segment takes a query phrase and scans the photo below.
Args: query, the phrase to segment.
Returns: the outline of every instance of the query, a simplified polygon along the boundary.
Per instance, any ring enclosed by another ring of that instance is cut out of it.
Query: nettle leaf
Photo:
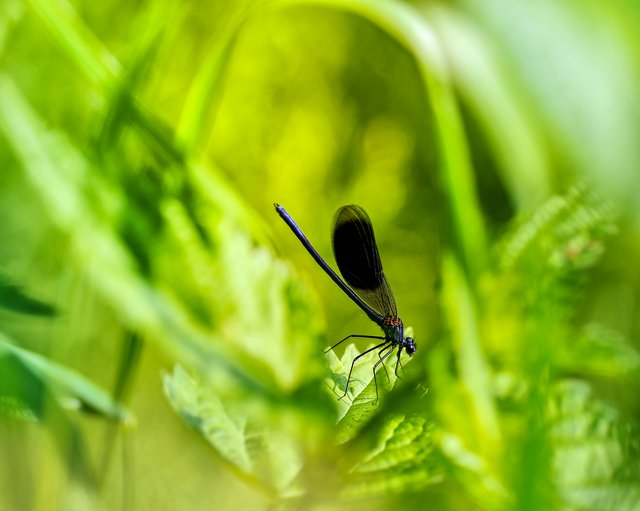
[[[640,499],[640,473],[638,469],[638,454],[637,432],[622,420],[614,408],[594,398],[590,387],[587,383],[577,380],[565,380],[555,386],[550,406],[549,415],[552,422],[551,432],[554,445],[553,469],[558,495],[567,509],[586,510],[596,509],[618,511],[637,510]]]
[[[345,475],[345,484],[341,492],[342,496],[350,498],[359,497],[373,497],[418,490],[442,480],[442,469],[434,452],[434,441],[433,428],[429,420],[419,416],[396,415],[384,420],[382,427],[377,432],[373,445],[358,457]]]
[[[495,439],[488,436],[477,426],[478,420],[473,412],[467,388],[455,373],[455,369],[450,348],[445,342],[432,349],[428,371],[431,383],[428,402],[436,425],[433,433],[437,447],[438,458],[441,462],[441,467],[476,501],[481,502],[489,509],[497,509],[506,508],[510,499],[509,488],[499,470],[503,461],[500,457],[500,445],[496,446]]]
[[[596,324],[589,324],[569,343],[563,343],[559,345],[555,363],[564,370],[587,376],[597,376],[623,380],[636,377],[640,374],[640,353],[630,345],[628,341],[616,332],[602,325]]]
[[[269,427],[265,421],[257,422],[246,409],[221,400],[213,388],[194,379],[181,366],[176,366],[172,375],[164,375],[164,387],[166,396],[174,409],[185,422],[207,441],[228,464],[243,475],[264,488],[270,493],[283,496],[302,467],[302,460],[300,448],[294,437],[288,435],[275,425]]]
[[[378,354],[379,350],[375,350],[359,359],[355,362],[352,373],[348,391],[345,396],[345,388],[350,369],[356,357],[361,354],[354,344],[349,344],[345,350],[343,355],[339,360],[332,350],[326,354],[332,376],[325,381],[333,397],[338,399],[338,427],[336,435],[336,442],[340,444],[353,438],[379,410],[380,403],[393,387],[396,381],[395,370],[395,357],[389,357],[384,364],[379,364],[374,380],[373,367],[380,359]],[[378,391],[378,399],[376,395],[376,383]],[[372,343],[367,349],[376,345]]]
[[[335,464],[339,472],[333,476],[339,489],[335,494],[343,498],[368,497],[416,490],[441,480],[437,462],[433,454],[433,441],[432,428],[427,419],[419,416],[394,415],[380,421],[379,425],[356,440],[356,436],[380,408],[372,403],[375,398],[371,366],[367,364],[360,376],[364,377],[355,386],[357,395],[354,400],[343,405],[346,412],[339,422],[334,441]],[[185,423],[206,440],[229,466],[268,492],[281,498],[298,496],[305,493],[305,476],[299,476],[303,467],[309,460],[304,457],[303,441],[264,419],[264,415],[248,413],[246,407],[219,398],[214,388],[193,378],[178,365],[172,374],[164,377],[165,393],[171,405]],[[334,362],[348,368],[356,349],[351,345],[346,351],[342,363],[333,355]],[[355,444],[347,445],[349,440],[354,440]]]
[[[597,263],[604,251],[606,239],[615,231],[613,208],[583,187],[576,187],[565,195],[552,198],[529,218],[523,218],[497,245],[497,264],[493,273],[486,275],[466,302],[463,293],[452,294],[446,309],[453,319],[466,315],[459,330],[451,328],[451,353],[445,348],[432,353],[429,375],[437,429],[438,445],[453,477],[471,495],[488,508],[528,505],[532,508],[554,508],[563,487],[550,473],[559,456],[543,412],[554,395],[552,391],[558,374],[608,375],[628,378],[637,371],[638,354],[614,334],[598,328],[575,325],[580,298],[586,287],[588,269]],[[476,336],[480,350],[463,352],[458,338],[465,332]],[[484,356],[486,373],[485,385],[469,384],[468,374],[478,379],[477,360]],[[444,272],[445,290],[456,290],[451,272]],[[472,406],[474,396],[482,407]],[[576,442],[581,445],[587,439],[577,438]],[[584,465],[576,459],[573,464]]]
[[[527,270],[543,265],[556,273],[568,270],[584,269],[592,266],[598,261],[604,250],[603,241],[616,232],[615,220],[616,214],[614,206],[599,197],[584,186],[576,186],[563,195],[550,198],[532,215],[521,219],[507,235],[496,245],[501,268]]]
[[[249,232],[263,231],[247,219],[248,206],[242,206],[213,170],[177,159],[170,164],[145,157],[148,165],[159,165],[154,169],[136,169],[136,185],[150,188],[137,194],[123,193],[118,172],[131,167],[124,150],[110,153],[109,165],[96,154],[78,149],[64,134],[48,128],[9,76],[0,75],[0,129],[20,163],[20,170],[26,183],[40,198],[49,214],[46,220],[61,233],[69,251],[69,263],[85,276],[95,292],[115,309],[124,324],[153,341],[191,367],[196,367],[218,385],[220,392],[255,400],[277,402],[287,399],[289,405],[330,415],[331,409],[318,384],[324,374],[320,356],[322,323],[314,309],[311,294],[283,263],[278,262],[268,250],[257,248]],[[153,178],[155,172],[164,179]]]
[[[398,379],[395,374],[396,358],[395,351],[385,362],[386,367],[379,365],[374,380],[373,367],[380,360],[377,349],[357,360],[354,367],[347,395],[338,401],[339,417],[334,438],[337,451],[340,455],[337,464],[342,470],[336,478],[340,489],[338,493],[342,498],[359,498],[379,496],[418,490],[440,481],[441,471],[434,450],[433,428],[428,419],[420,415],[407,415],[395,413],[379,415],[385,411],[384,402],[388,399]],[[339,397],[343,395],[349,371],[354,359],[361,353],[351,343],[339,360],[332,351],[327,354],[332,376],[326,381],[332,395]],[[379,390],[376,398],[376,381]]]

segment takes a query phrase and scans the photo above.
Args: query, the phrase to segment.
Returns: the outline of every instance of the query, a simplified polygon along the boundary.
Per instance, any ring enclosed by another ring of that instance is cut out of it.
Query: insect
[[[403,321],[398,317],[395,298],[383,270],[371,221],[364,209],[356,205],[349,205],[339,208],[335,216],[333,227],[333,248],[334,256],[340,272],[344,280],[329,266],[312,245],[287,211],[278,204],[274,204],[276,210],[317,263],[327,274],[366,314],[375,323],[382,329],[384,336],[351,334],[326,350],[325,354],[350,338],[365,338],[383,341],[355,357],[351,365],[344,393],[340,399],[346,396],[354,366],[358,359],[373,351],[378,350],[379,360],[373,365],[373,373],[376,391],[376,402],[378,398],[376,370],[397,348],[397,360],[394,373],[397,377],[401,354],[404,349],[410,357],[416,352],[416,345],[412,337],[404,337]]]

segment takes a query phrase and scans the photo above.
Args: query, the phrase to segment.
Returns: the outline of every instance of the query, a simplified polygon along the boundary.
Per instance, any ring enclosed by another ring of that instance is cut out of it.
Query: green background
[[[350,509],[640,510],[639,420],[640,177],[640,6],[633,0],[400,2],[395,0],[68,2],[56,0],[3,0],[0,11],[0,509]],[[284,206],[332,266],[330,229],[336,208],[353,202],[367,209],[405,327],[411,327],[418,349],[411,361],[403,354],[402,381],[379,372],[380,400],[376,402],[371,370],[376,354],[356,366],[348,397],[340,401],[351,360],[368,345],[362,341],[323,356],[323,348],[352,333],[379,335],[377,327],[325,276],[273,209],[274,201]]]

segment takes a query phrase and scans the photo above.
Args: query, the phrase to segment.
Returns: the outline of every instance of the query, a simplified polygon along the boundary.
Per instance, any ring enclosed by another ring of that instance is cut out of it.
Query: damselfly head
[[[411,356],[415,353],[417,348],[415,343],[412,337],[408,337],[404,339],[404,345],[406,353]]]

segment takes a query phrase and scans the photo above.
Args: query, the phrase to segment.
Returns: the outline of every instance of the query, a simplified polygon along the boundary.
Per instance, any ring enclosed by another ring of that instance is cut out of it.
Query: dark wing
[[[334,256],[340,272],[348,285],[370,306],[377,312],[383,316],[397,317],[396,302],[383,270],[371,222],[365,210],[356,205],[349,205],[341,208],[337,211],[334,221],[333,232],[333,246]]]

